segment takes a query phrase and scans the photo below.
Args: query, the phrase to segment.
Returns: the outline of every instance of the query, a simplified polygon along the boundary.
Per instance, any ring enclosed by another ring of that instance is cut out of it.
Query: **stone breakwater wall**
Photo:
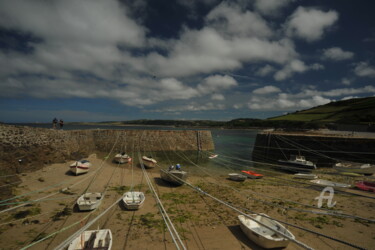
[[[375,138],[354,137],[335,135],[328,135],[304,133],[297,133],[264,132],[257,135],[252,155],[252,160],[260,162],[276,163],[280,159],[284,159],[289,158],[291,154],[298,155],[302,155],[306,157],[306,159],[316,163],[318,167],[331,167],[338,160],[350,161],[375,164]]]

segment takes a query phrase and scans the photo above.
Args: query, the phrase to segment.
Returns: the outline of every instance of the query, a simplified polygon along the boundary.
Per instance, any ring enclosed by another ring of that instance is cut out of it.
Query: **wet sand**
[[[35,245],[30,249],[52,249],[57,246],[90,220],[96,217],[123,195],[124,190],[133,184],[135,190],[143,191],[146,195],[145,205],[139,211],[127,211],[120,202],[98,220],[90,229],[105,228],[111,229],[113,236],[113,249],[176,249],[171,237],[165,228],[154,199],[147,185],[141,170],[135,160],[132,171],[131,164],[116,165],[108,159],[105,163],[94,154],[88,158],[94,164],[88,173],[75,177],[68,172],[69,163],[49,165],[40,170],[21,176],[23,182],[15,189],[15,195],[30,193],[17,200],[33,200],[51,195],[47,200],[0,214],[0,224],[15,220],[22,217],[22,213],[36,216],[27,220],[24,219],[0,226],[0,235],[1,249],[19,249],[32,243],[32,241],[63,229],[87,216],[90,212],[80,212],[73,206],[78,196],[85,192],[102,192],[108,184],[104,199],[100,207],[91,213],[87,220],[61,232]],[[289,174],[279,174],[277,178],[266,175],[263,179],[255,180],[249,179],[242,183],[229,181],[222,173],[215,173],[210,176],[189,176],[188,182],[216,197],[233,205],[259,213],[265,213],[277,219],[346,241],[365,248],[372,248],[375,244],[375,224],[359,220],[307,213],[301,211],[285,210],[280,207],[318,211],[317,209],[303,207],[284,200],[278,200],[267,196],[270,196],[316,206],[318,201],[313,199],[319,195],[324,187],[313,187],[308,181],[299,180],[303,183],[293,183],[278,178],[292,179]],[[237,217],[238,213],[215,201],[194,191],[186,185],[178,187],[170,186],[159,178],[159,167],[147,172],[165,208],[188,249],[261,249],[248,239],[241,231]],[[375,219],[375,200],[367,198],[336,193],[333,200],[337,202],[332,210],[368,218]],[[298,240],[316,249],[351,249],[351,247],[333,241],[292,227],[288,227]],[[72,213],[56,219],[56,215],[66,207],[73,208]],[[344,182],[354,180],[347,177],[327,176],[325,177]],[[374,193],[350,189],[349,192],[375,197]],[[301,249],[296,244],[290,243],[286,249]],[[70,193],[62,193],[58,191],[68,187]],[[187,171],[195,166],[184,166]],[[268,205],[258,200],[268,201]],[[42,192],[30,192],[42,189]]]

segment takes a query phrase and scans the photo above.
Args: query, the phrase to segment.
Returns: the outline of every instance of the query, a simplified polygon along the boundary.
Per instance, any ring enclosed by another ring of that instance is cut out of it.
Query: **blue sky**
[[[20,1],[2,0],[0,4],[0,122],[49,122],[55,117],[70,121],[95,121],[149,119],[197,119],[228,120],[241,117],[254,118],[265,118],[349,98],[375,96],[375,19],[373,15],[374,5],[373,1],[342,0],[338,1],[280,0],[225,1],[213,0],[185,0],[165,1],[127,0],[123,1],[109,0]]]

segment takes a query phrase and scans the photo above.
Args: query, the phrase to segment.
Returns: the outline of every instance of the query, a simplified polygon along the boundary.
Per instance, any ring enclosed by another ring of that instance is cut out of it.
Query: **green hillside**
[[[375,122],[375,97],[369,97],[365,98],[358,98],[346,100],[342,101],[332,102],[328,104],[297,112],[277,117],[270,118],[267,120],[278,121],[292,121],[311,122],[320,124],[331,123],[359,124],[363,124],[372,122]]]

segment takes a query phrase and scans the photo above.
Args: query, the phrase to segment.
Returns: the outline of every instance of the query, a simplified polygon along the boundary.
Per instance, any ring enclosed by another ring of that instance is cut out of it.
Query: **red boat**
[[[375,192],[375,182],[361,181],[360,181],[356,183],[356,187],[362,190]]]
[[[248,178],[255,179],[259,179],[263,177],[263,175],[252,171],[248,171],[242,170],[241,172],[245,174]]]

